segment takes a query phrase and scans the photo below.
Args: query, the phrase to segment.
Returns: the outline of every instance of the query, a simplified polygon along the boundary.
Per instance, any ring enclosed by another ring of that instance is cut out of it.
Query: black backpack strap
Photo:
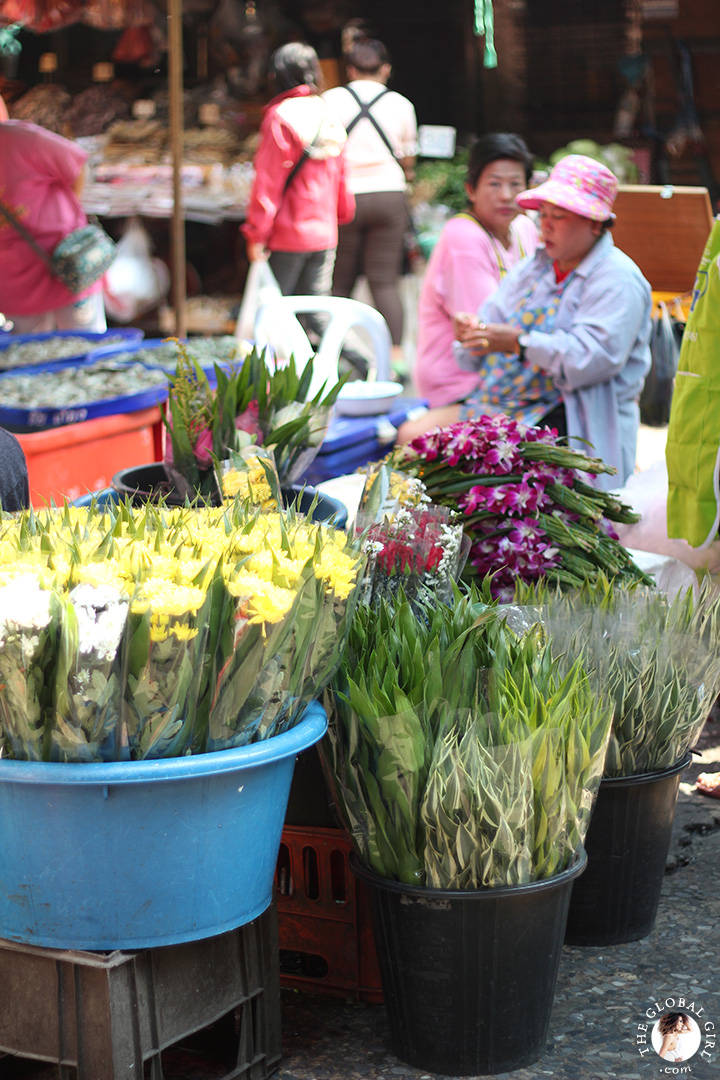
[[[350,86],[344,87],[351,95],[359,106],[361,111],[346,126],[346,131],[348,136],[359,121],[363,118],[367,118],[373,125],[385,144],[393,158],[398,159],[395,151],[386,134],[370,110],[375,103],[386,94],[392,92],[385,86],[376,97],[367,103],[362,102],[359,96]]]

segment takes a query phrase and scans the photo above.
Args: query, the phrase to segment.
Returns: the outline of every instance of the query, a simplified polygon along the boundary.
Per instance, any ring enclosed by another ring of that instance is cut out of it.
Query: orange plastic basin
[[[162,425],[159,406],[137,412],[103,417],[39,432],[17,435],[27,461],[31,501],[36,508],[45,505],[52,499],[59,503],[109,486],[114,474],[122,468],[159,460],[162,455]]]

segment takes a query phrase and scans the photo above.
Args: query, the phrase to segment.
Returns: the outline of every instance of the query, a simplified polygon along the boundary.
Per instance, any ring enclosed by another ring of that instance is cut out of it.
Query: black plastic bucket
[[[570,869],[555,877],[526,885],[469,891],[449,891],[408,886],[382,878],[361,866],[353,854],[351,868],[368,886],[372,900],[375,939],[393,1051],[402,1061],[429,1072],[458,1076],[497,1074],[531,1065],[540,1057],[546,1046],[572,883],[585,867],[586,857],[583,851]]]
[[[171,484],[167,480],[163,464],[159,462],[125,468],[112,477],[112,487],[121,497],[128,497],[133,506],[142,506],[150,500],[157,499],[162,496],[167,505],[174,506],[185,505],[185,499],[178,496]],[[312,521],[333,525],[337,528],[345,528],[348,518],[347,507],[337,499],[324,494],[318,494],[312,514]],[[283,488],[282,493],[286,504],[298,499],[298,511],[308,514],[317,494],[312,486],[293,485],[287,489]],[[219,505],[219,495],[210,499],[211,504]]]
[[[652,932],[657,914],[676,808],[680,775],[691,759],[690,755],[668,770],[641,775],[602,779],[585,842],[588,864],[586,874],[573,886],[565,940],[567,944],[585,946],[607,946],[639,940]]]

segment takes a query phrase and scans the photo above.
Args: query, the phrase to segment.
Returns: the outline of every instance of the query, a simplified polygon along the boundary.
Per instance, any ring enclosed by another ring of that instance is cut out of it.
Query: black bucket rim
[[[692,754],[689,750],[683,759],[666,769],[647,773],[632,774],[628,776],[608,777],[602,777],[601,784],[605,787],[621,786],[622,787],[658,781],[671,777],[684,770],[692,762]]]
[[[482,902],[500,897],[521,896],[561,887],[582,874],[587,866],[587,853],[583,847],[573,857],[571,865],[565,870],[553,876],[522,884],[480,888],[475,890],[453,890],[411,885],[385,878],[363,865],[355,851],[351,851],[349,858],[350,868],[355,875],[371,885],[389,892],[413,896],[424,899],[441,900],[458,900]]]
[[[285,503],[291,502],[303,494],[311,500],[317,495],[321,503],[327,506],[328,517],[321,519],[323,522],[341,530],[346,528],[348,517],[347,507],[336,497],[318,491],[316,486],[300,482],[281,487]],[[165,477],[164,462],[150,462],[132,466],[124,467],[112,476],[110,487],[120,498],[125,497],[144,496],[148,494],[147,489],[127,483],[124,478],[127,474],[156,471],[158,481]],[[182,498],[171,488],[167,493],[158,493],[157,503],[161,500],[171,509],[188,505],[194,509],[202,509],[208,505],[217,510],[222,504],[218,495],[213,494],[210,500],[200,495],[192,497]]]

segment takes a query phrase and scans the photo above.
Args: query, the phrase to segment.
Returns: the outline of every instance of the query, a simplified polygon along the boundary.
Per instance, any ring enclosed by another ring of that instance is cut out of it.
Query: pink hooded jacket
[[[260,130],[260,143],[254,159],[255,179],[242,232],[249,243],[261,243],[271,251],[296,252],[321,251],[337,247],[338,225],[352,221],[355,211],[354,197],[346,187],[344,156],[345,130],[330,114],[324,101],[307,86],[298,86],[275,97],[266,108]],[[310,154],[285,191],[286,180],[305,148],[312,143]]]

